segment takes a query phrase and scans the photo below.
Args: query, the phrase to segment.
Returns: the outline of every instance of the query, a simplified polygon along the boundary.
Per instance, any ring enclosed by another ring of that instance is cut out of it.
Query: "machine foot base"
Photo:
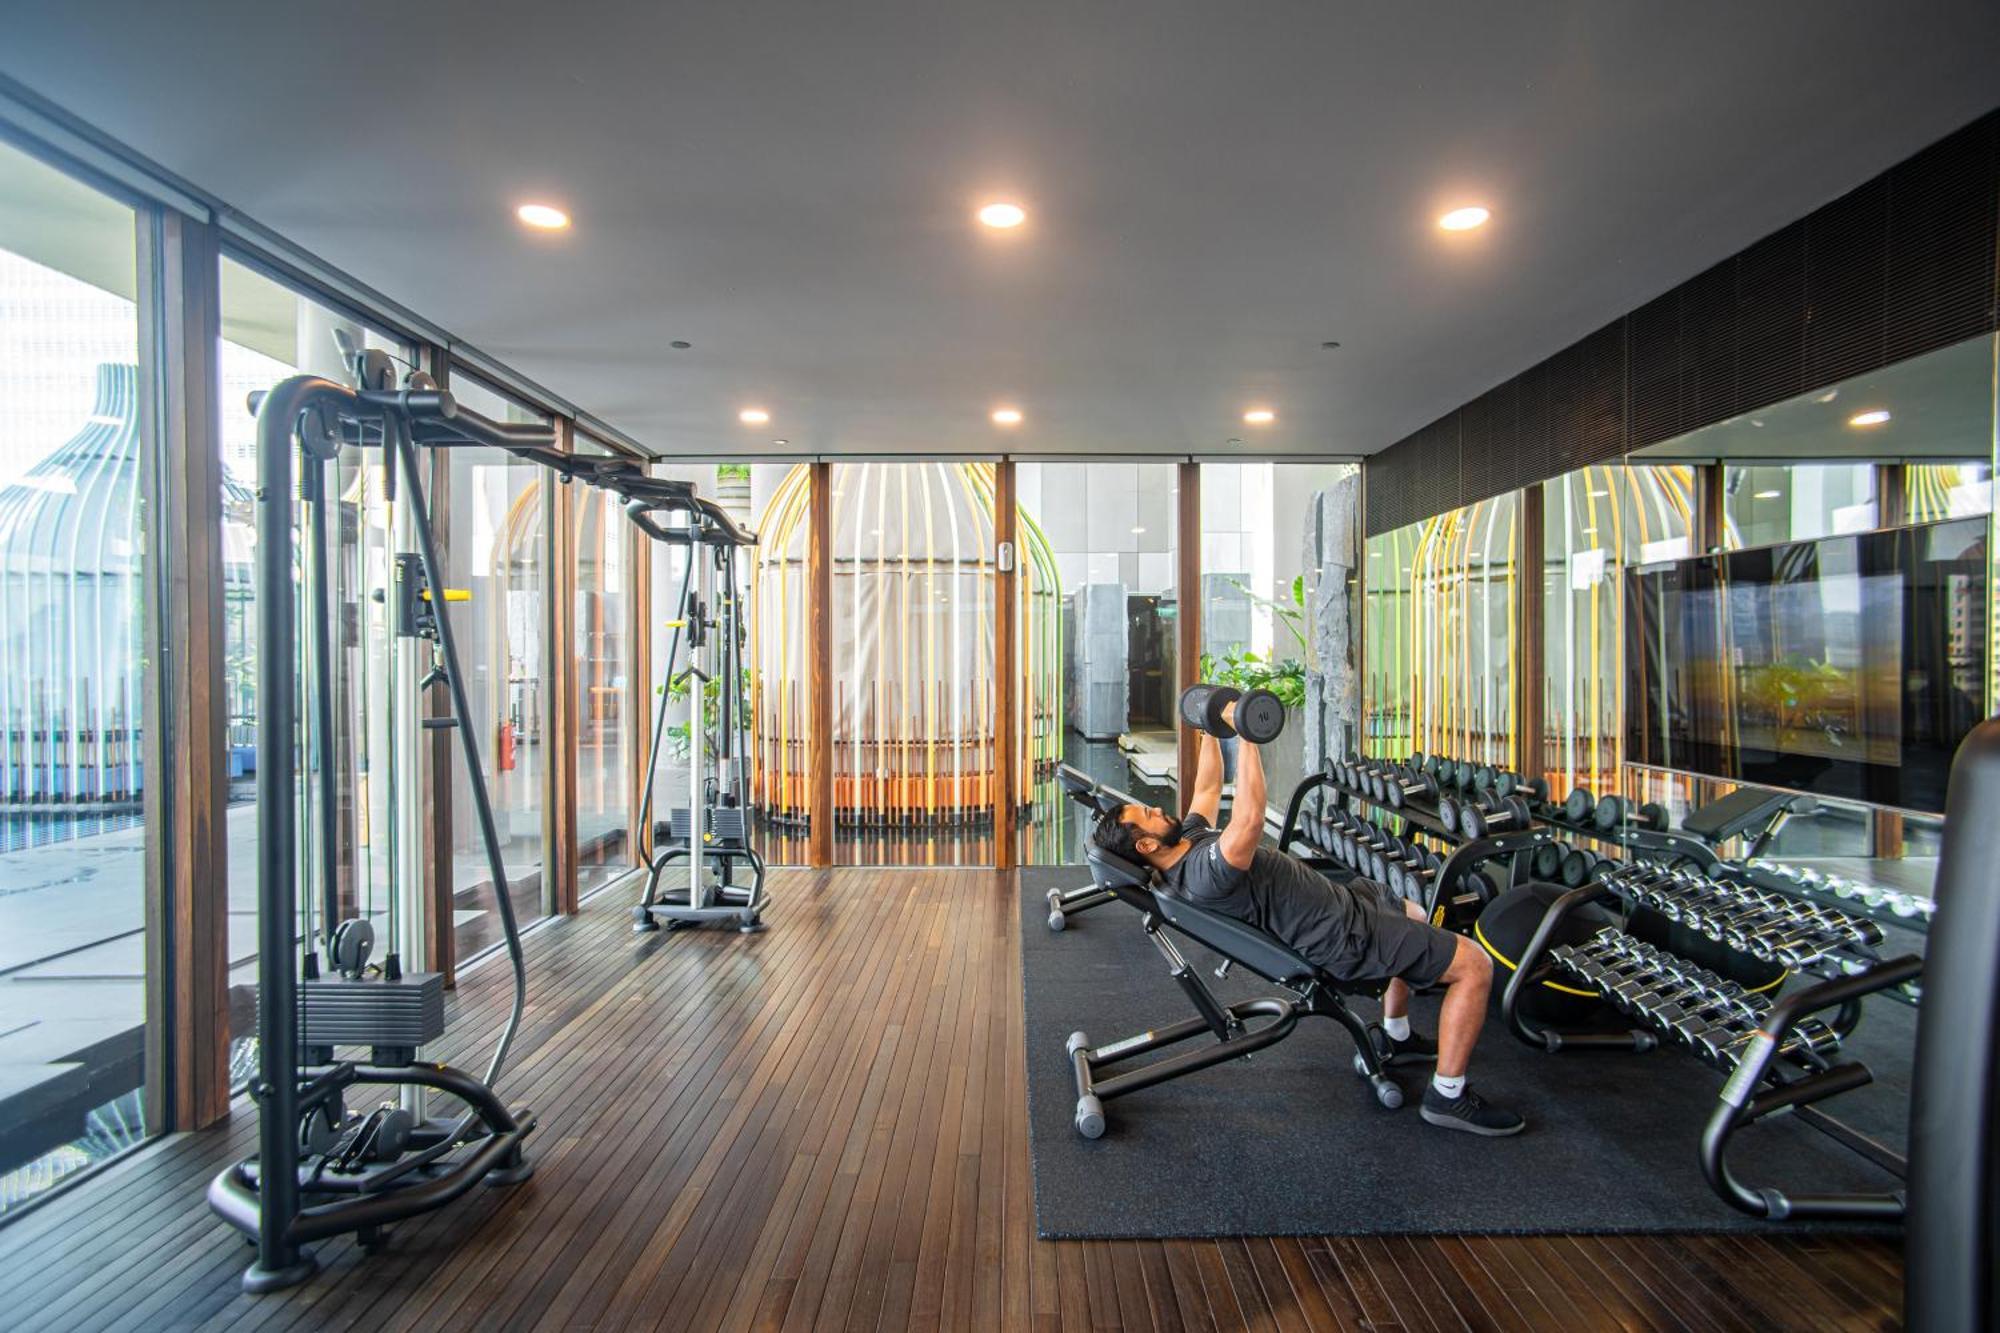
[[[519,1184],[531,1178],[534,1173],[534,1163],[525,1157],[512,1165],[495,1168],[482,1176],[482,1183],[489,1187],[504,1187]]]
[[[739,923],[738,928],[739,933],[748,934],[761,933],[767,929],[767,924],[760,918],[750,918]]]
[[[246,1294],[257,1295],[288,1288],[308,1280],[319,1270],[317,1260],[310,1251],[301,1250],[295,1263],[274,1268],[266,1268],[262,1263],[254,1263],[245,1270],[241,1280],[242,1289]]]

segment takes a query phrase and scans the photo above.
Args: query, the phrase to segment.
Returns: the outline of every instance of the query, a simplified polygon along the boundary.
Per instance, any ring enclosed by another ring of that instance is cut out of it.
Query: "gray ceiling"
[[[1255,453],[1373,451],[2000,102],[2000,4],[1805,0],[1736,5],[1125,0],[1119,3],[380,4],[98,2],[8,6],[0,70],[652,447],[670,452],[823,451],[1216,452],[1237,436]],[[577,221],[560,239],[523,234],[510,210],[529,196],[564,202]],[[971,223],[974,205],[996,195],[1025,203],[1031,223],[1001,240]],[[1432,218],[1466,200],[1495,209],[1485,232],[1450,238]],[[986,416],[1003,399],[1026,410],[1027,424],[1003,435]],[[774,413],[766,429],[739,426],[735,410],[754,401]],[[1251,403],[1275,407],[1275,427],[1241,425]]]

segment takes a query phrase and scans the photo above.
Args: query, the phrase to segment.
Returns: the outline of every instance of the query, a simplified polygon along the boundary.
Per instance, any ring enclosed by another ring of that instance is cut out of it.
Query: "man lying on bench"
[[[1261,929],[1343,982],[1389,981],[1384,997],[1385,1064],[1436,1060],[1436,1071],[1421,1103],[1422,1118],[1430,1124],[1486,1136],[1511,1136],[1525,1127],[1521,1117],[1486,1103],[1467,1087],[1466,1069],[1488,1007],[1493,968],[1487,954],[1469,939],[1431,926],[1414,903],[1397,904],[1385,887],[1363,877],[1338,885],[1296,859],[1263,844],[1266,786],[1259,747],[1239,737],[1233,810],[1228,825],[1217,831],[1223,767],[1219,741],[1204,732],[1189,811],[1178,822],[1156,807],[1125,805],[1115,818],[1099,819],[1090,837],[1102,851],[1154,867],[1164,892]],[[1411,987],[1441,984],[1445,985],[1436,1044],[1412,1031],[1407,1017]]]

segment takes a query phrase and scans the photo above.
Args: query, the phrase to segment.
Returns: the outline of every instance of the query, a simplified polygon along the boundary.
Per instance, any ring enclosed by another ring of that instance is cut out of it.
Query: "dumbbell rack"
[[[1294,793],[1280,841],[1281,849],[1296,839],[1326,851],[1331,850],[1324,838],[1315,838],[1306,826],[1305,798],[1312,790],[1333,791],[1341,803],[1337,808],[1358,815],[1388,832],[1395,833],[1366,812],[1373,810],[1403,824],[1405,831],[1422,833],[1432,841],[1451,848],[1425,890],[1420,906],[1435,924],[1465,925],[1450,911],[1483,863],[1506,858],[1509,862],[1508,888],[1526,881],[1526,854],[1553,837],[1547,830],[1534,825],[1468,839],[1442,823],[1434,802],[1411,798],[1396,806],[1342,777],[1342,765],[1329,761],[1317,775],[1304,781]],[[1318,816],[1324,834],[1327,815]]]
[[[1687,861],[1705,870],[1716,866],[1722,862],[1711,846],[1697,838],[1670,830],[1649,829],[1623,822],[1607,829],[1591,821],[1575,821],[1567,817],[1560,803],[1545,803],[1536,809],[1536,819],[1553,829],[1625,850],[1643,858],[1670,861]]]
[[[1859,1025],[1862,999],[1876,993],[1915,1005],[1922,962],[1915,954],[1883,959],[1877,948],[1886,940],[1878,921],[1793,891],[1774,870],[1719,864],[1706,872],[1629,863],[1603,879],[1569,890],[1550,905],[1503,992],[1502,1012],[1509,1029],[1524,1042],[1553,1053],[1568,1050],[1649,1051],[1670,1040],[1728,1075],[1704,1134],[1701,1155],[1705,1176],[1725,1202],[1763,1218],[1895,1218],[1903,1213],[1903,1193],[1801,1194],[1745,1187],[1728,1168],[1728,1146],[1739,1129],[1785,1110],[1900,1177],[1905,1170],[1901,1155],[1822,1111],[1816,1104],[1874,1081],[1872,1071],[1858,1061],[1836,1061],[1842,1042]],[[1779,963],[1815,981],[1774,1001],[1610,925],[1579,945],[1550,945],[1566,919],[1584,906],[1613,899],[1629,914],[1645,907],[1745,957]],[[1558,972],[1583,984],[1639,1023],[1628,1032],[1561,1029],[1529,1019],[1521,1003],[1536,985]]]

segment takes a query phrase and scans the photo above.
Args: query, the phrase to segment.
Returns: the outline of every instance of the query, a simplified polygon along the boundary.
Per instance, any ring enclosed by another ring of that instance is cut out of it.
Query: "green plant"
[[[703,683],[703,709],[704,733],[711,743],[719,731],[722,718],[722,694],[720,678],[710,678]],[[689,723],[683,722],[667,727],[667,743],[670,754],[677,759],[687,759],[689,747]],[[741,706],[739,729],[747,731],[751,723],[749,703],[750,671],[745,667],[741,672],[741,687],[735,696]],[[671,681],[666,689],[669,702],[680,702],[687,698],[689,676],[684,673]]]
[[[715,474],[717,483],[749,482],[751,474],[749,464],[716,464]]]
[[[1303,708],[1306,696],[1306,676],[1312,657],[1312,647],[1306,626],[1305,585],[1303,575],[1292,580],[1289,603],[1261,596],[1238,579],[1230,581],[1253,602],[1270,610],[1276,622],[1284,627],[1298,647],[1298,657],[1264,656],[1239,643],[1230,646],[1219,659],[1211,654],[1202,654],[1200,675],[1203,680],[1243,689],[1262,688],[1274,693],[1288,709]]]
[[[1306,666],[1297,658],[1269,659],[1238,643],[1226,650],[1220,659],[1204,652],[1201,661],[1201,680],[1228,685],[1241,690],[1261,688],[1275,694],[1287,709],[1303,708],[1306,697]]]

